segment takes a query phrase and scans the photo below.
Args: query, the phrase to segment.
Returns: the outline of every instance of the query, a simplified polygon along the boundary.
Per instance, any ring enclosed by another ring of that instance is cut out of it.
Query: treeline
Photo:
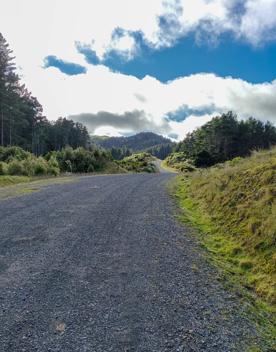
[[[111,137],[91,136],[93,143],[111,151],[111,153],[115,160],[122,160],[123,158],[135,153],[147,152],[160,159],[165,159],[174,149],[175,143],[164,137],[154,133],[150,132],[143,132],[132,136],[126,137]]]
[[[32,152],[37,155],[41,155],[53,150],[60,150],[66,146],[70,146],[74,148],[81,147],[85,148],[89,146],[89,135],[86,127],[79,123],[75,123],[74,121],[61,118],[54,122],[51,122],[44,116],[42,107],[38,101],[26,88],[20,81],[14,62],[14,58],[8,44],[0,32],[0,146],[10,146],[15,145]]]
[[[118,148],[126,148],[135,152],[139,152],[158,145],[164,144],[168,144],[173,143],[168,139],[162,136],[151,132],[142,132],[140,133],[126,137],[110,137],[104,136],[106,137],[94,136],[92,138],[92,142],[103,147],[107,149]]]
[[[176,152],[182,152],[186,159],[190,161],[197,167],[206,167],[229,160],[239,156],[241,157],[249,155],[254,150],[267,149],[276,144],[276,128],[269,122],[263,122],[253,118],[246,120],[238,120],[236,115],[232,112],[228,112],[212,119],[212,120],[186,136],[184,140],[177,145]]]
[[[64,118],[60,118],[56,121],[48,121],[45,117],[43,120],[35,124],[34,128],[34,132],[32,140],[32,152],[37,155],[43,155],[51,151],[60,150],[68,146],[74,149],[82,147],[86,149],[90,147],[90,139],[88,131],[86,127],[80,123]]]
[[[157,145],[146,149],[145,152],[149,153],[154,156],[162,160],[163,160],[175,150],[176,144],[171,142],[170,143],[166,143]]]
[[[175,143],[167,143],[165,144],[161,144],[139,151],[142,152],[148,153],[162,160],[164,160],[167,156],[173,152],[176,145]],[[135,153],[136,152],[131,149],[130,149],[125,146],[124,146],[120,148],[112,147],[110,150],[112,157],[116,160],[121,160]]]
[[[161,159],[165,159],[168,155],[174,152],[181,152],[186,160],[197,167],[207,167],[240,156],[248,156],[252,150],[261,149],[266,149],[276,144],[276,128],[269,122],[264,123],[253,118],[243,121],[238,120],[236,115],[231,112],[215,118],[200,128],[191,133],[180,143],[176,145],[164,137],[148,132],[140,133],[134,136],[105,138],[94,136],[92,142],[86,127],[80,123],[60,117],[57,121],[50,121],[44,116],[42,107],[21,82],[16,70],[12,53],[5,39],[0,32],[0,146],[4,147],[11,146],[19,146],[37,156],[45,155],[52,151],[61,151],[68,147],[75,149],[99,150],[100,146],[109,149],[112,156],[115,160],[121,160],[129,156],[136,151],[145,151]],[[99,145],[93,147],[93,143]]]
[[[125,146],[121,148],[112,147],[110,151],[111,154],[114,160],[123,160],[124,158],[129,156],[133,154],[132,150],[131,150]]]

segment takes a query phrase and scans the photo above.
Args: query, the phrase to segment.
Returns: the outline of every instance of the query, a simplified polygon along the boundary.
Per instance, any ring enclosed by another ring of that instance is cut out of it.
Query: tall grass
[[[21,183],[29,182],[30,180],[30,178],[25,176],[6,176],[0,175],[0,187],[4,187],[14,185]]]
[[[229,265],[230,271],[236,275],[247,288],[254,290],[256,294],[273,306],[276,306],[276,150],[255,152],[250,158],[237,158],[223,164],[207,169],[201,170],[179,177],[177,195],[180,203],[187,217],[199,226],[203,234],[202,241],[211,252],[218,258]]]

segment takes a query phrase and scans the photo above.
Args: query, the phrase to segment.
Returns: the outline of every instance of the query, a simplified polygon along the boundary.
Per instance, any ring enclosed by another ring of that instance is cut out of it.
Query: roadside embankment
[[[175,194],[183,211],[181,219],[199,229],[200,240],[210,253],[212,258],[217,265],[230,275],[232,281],[240,284],[259,299],[269,311],[275,312],[276,302],[276,160],[276,149],[253,153],[251,157],[245,158],[236,158],[231,161],[205,169],[200,169],[191,173],[186,173],[178,177],[174,189]]]

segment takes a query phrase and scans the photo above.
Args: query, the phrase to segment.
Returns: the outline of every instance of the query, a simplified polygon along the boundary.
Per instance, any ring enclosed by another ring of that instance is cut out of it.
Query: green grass
[[[213,261],[226,275],[228,281],[236,287],[240,287],[244,295],[250,298],[252,314],[256,317],[259,326],[271,341],[276,339],[275,315],[276,309],[276,148],[270,151],[254,153],[250,158],[238,158],[221,165],[187,174],[178,177],[175,189],[175,194],[183,211],[180,219],[198,229],[198,235],[202,243],[208,251]]]
[[[178,173],[177,169],[168,165],[169,164],[165,161],[167,160],[163,160],[161,163],[161,167],[164,169],[169,171],[173,173]]]
[[[0,176],[0,186],[2,181],[3,185],[4,184],[3,180],[8,178],[13,180],[12,183],[9,180],[8,184],[5,180],[5,186],[0,187],[0,201],[5,200],[3,199],[11,198],[23,195],[34,192],[40,191],[43,187],[53,185],[63,184],[66,183],[78,181],[78,177],[74,176],[56,177],[48,177],[44,176],[38,177],[32,177],[32,178],[20,176]]]
[[[24,176],[0,176],[0,187],[4,187],[13,185],[22,183],[29,182],[30,181],[30,177]]]
[[[127,170],[119,165],[118,163],[111,161],[109,162],[107,162],[102,169],[96,172],[96,173],[103,174],[120,174],[127,173]]]

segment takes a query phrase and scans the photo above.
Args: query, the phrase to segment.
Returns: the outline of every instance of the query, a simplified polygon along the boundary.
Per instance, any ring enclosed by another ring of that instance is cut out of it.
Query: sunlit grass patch
[[[30,177],[24,176],[0,176],[0,187],[1,187],[9,186],[21,183],[29,182],[30,181]]]
[[[257,311],[261,305],[268,313],[276,313],[276,149],[268,151],[257,152],[248,158],[240,158],[206,169],[183,175],[177,178],[177,184],[174,188],[174,192],[183,211],[181,220],[192,225],[198,229],[198,237],[209,253],[214,263],[230,276],[232,281],[243,287],[256,297],[255,303]],[[270,324],[263,321],[260,325]],[[276,331],[272,329],[275,337]]]

